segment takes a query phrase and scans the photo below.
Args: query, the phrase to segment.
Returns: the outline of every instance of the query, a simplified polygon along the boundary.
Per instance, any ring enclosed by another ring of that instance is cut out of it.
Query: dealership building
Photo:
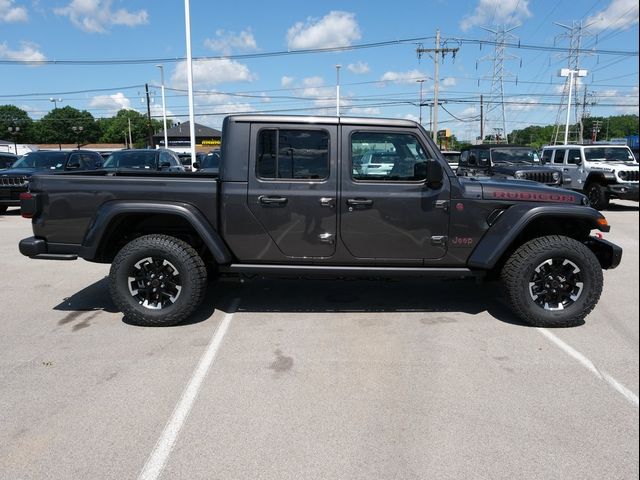
[[[220,148],[222,131],[195,123],[196,150],[207,152],[216,148]],[[190,150],[190,122],[187,121],[176,125],[167,131],[168,143],[168,148],[180,152]],[[164,131],[160,131],[153,136],[153,147],[165,148],[164,134]]]

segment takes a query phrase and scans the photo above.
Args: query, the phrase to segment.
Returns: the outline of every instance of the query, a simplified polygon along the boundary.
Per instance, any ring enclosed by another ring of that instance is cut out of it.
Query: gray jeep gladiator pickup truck
[[[239,115],[225,118],[219,175],[149,172],[103,171],[34,176],[21,199],[22,215],[32,219],[34,236],[20,241],[20,253],[36,259],[77,259],[111,264],[109,286],[114,302],[129,321],[147,325],[173,325],[189,317],[203,300],[208,273],[362,276],[438,276],[502,278],[510,306],[521,319],[540,327],[578,324],[595,307],[603,287],[602,269],[616,268],[622,257],[622,248],[591,234],[592,230],[610,231],[604,216],[588,206],[584,195],[523,180],[498,180],[457,177],[423,128],[413,121],[354,118]],[[382,168],[360,169],[359,160],[372,153],[381,153],[393,164]]]

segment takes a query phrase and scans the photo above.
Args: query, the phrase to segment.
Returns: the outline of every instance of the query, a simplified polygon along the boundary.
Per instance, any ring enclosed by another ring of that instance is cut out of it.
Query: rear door
[[[268,233],[284,256],[298,258],[327,258],[334,254],[336,246],[337,217],[336,210],[337,184],[337,127],[333,125],[296,126],[288,125],[280,127],[269,124],[252,124],[251,135],[248,205],[253,214]]]
[[[446,174],[442,186],[430,187],[426,178],[425,167],[427,158],[436,158],[435,152],[411,130],[397,130],[380,127],[364,127],[343,125],[341,130],[342,146],[342,169],[340,215],[340,234],[342,242],[353,257],[359,258],[376,259],[378,263],[420,265],[427,259],[436,259],[446,255],[449,218],[450,183]],[[386,152],[394,161],[393,167],[386,173],[367,174],[358,169],[353,160],[370,150]]]

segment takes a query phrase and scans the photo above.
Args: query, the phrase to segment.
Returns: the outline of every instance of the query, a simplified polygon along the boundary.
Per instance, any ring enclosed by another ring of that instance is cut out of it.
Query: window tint
[[[329,140],[328,132],[320,130],[302,130],[266,129],[260,131],[258,137],[257,160],[257,176],[264,179],[296,179],[300,180],[309,179],[319,180],[328,178],[329,172],[329,156],[328,152]]]
[[[541,163],[546,164],[546,163],[550,163],[552,158],[553,150],[544,150],[542,154]]]
[[[468,162],[469,151],[463,151],[460,156],[460,160],[459,164],[462,165],[466,165]]]
[[[568,164],[572,164],[576,165],[581,163],[581,157],[580,150],[578,149],[570,149],[568,153],[567,162]]]
[[[352,176],[354,180],[403,181],[425,181],[426,164],[427,156],[421,144],[414,135],[408,134],[365,132],[352,134],[351,141]]]
[[[555,150],[555,154],[553,158],[553,163],[556,164],[563,164],[565,156],[566,150],[562,149],[558,150]]]

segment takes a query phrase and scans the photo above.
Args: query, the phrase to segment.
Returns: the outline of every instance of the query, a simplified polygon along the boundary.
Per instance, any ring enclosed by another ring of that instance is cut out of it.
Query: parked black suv
[[[550,167],[541,165],[537,151],[532,148],[523,146],[506,144],[487,144],[468,147],[461,150],[459,164],[456,173],[460,176],[505,178],[531,180],[551,186],[562,186],[562,174],[560,170]]]
[[[42,171],[52,172],[88,170],[92,170],[102,167],[102,158],[97,152],[81,150],[72,151],[38,151],[28,152],[17,160],[11,168],[0,171],[0,214],[4,213],[9,206],[20,206],[19,193],[26,192],[29,180],[34,173]]]
[[[15,162],[18,158],[18,156],[11,153],[8,153],[0,152],[0,169],[6,169],[11,167]]]

